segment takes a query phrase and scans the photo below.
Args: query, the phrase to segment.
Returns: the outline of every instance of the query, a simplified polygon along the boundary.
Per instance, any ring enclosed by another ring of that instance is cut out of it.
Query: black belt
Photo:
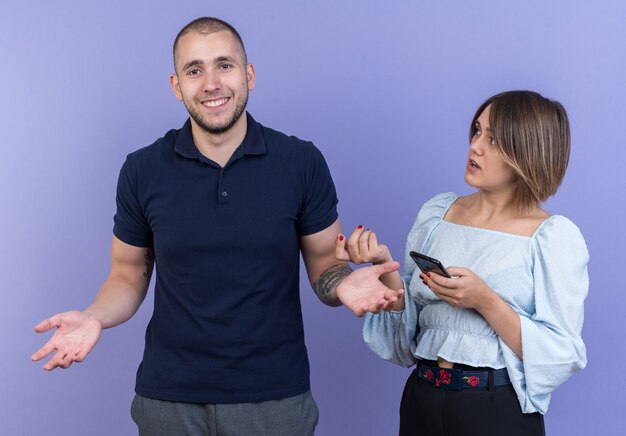
[[[419,360],[415,371],[418,378],[434,384],[434,386],[449,390],[488,388],[496,386],[502,386],[510,384],[510,380],[506,369],[469,370],[452,368],[452,369],[429,365]]]

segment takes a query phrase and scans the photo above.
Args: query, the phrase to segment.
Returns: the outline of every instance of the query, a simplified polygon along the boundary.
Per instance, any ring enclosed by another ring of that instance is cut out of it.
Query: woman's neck
[[[509,217],[515,217],[519,216],[519,211],[514,198],[513,192],[509,190],[505,191],[491,192],[480,190],[475,193],[468,196],[466,206],[469,212],[473,215],[479,217],[488,222],[494,219]]]

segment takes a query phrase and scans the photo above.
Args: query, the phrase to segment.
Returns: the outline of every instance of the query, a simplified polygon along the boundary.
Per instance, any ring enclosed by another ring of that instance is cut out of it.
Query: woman
[[[400,435],[544,435],[543,416],[547,410],[552,391],[575,371],[586,366],[586,350],[580,335],[583,322],[583,305],[588,289],[588,251],[578,227],[565,217],[547,214],[539,205],[555,193],[564,176],[569,158],[570,136],[567,115],[562,105],[529,91],[513,91],[495,95],[484,102],[476,112],[470,128],[470,146],[464,180],[477,191],[463,198],[451,193],[440,194],[423,205],[407,238],[405,271],[402,277],[396,272],[383,275],[380,279],[391,289],[405,288],[405,296],[394,302],[382,302],[371,311],[392,310],[366,314],[364,340],[382,358],[404,366],[417,365],[406,383],[400,410]],[[357,263],[381,264],[393,260],[387,247],[378,243],[374,233],[359,226],[347,241],[343,235],[338,236],[337,257]],[[422,274],[408,254],[412,250],[442,261],[452,278],[432,273]]]

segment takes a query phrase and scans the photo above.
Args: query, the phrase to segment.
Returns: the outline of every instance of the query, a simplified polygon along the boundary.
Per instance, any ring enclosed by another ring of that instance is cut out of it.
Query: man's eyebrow
[[[230,62],[235,62],[236,60],[234,57],[225,55],[226,56],[220,56],[215,59],[215,62],[225,62],[223,61]]]
[[[183,66],[183,70],[185,70],[191,67],[201,65],[204,63],[200,60],[196,59],[188,62]]]
[[[214,59],[213,63],[225,62],[229,62],[233,63],[236,62],[236,58],[227,55],[223,55],[218,57]],[[183,66],[183,70],[186,70],[191,67],[204,65],[203,61],[199,59],[195,59],[188,62]]]

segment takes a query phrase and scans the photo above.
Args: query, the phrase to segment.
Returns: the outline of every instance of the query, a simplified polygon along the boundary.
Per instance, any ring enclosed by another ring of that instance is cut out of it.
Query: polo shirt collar
[[[267,148],[262,131],[261,125],[255,121],[250,114],[246,111],[247,121],[247,131],[243,141],[239,147],[235,151],[233,155],[261,155],[267,153]],[[176,139],[174,148],[177,153],[187,158],[198,159],[202,156],[195,144],[193,140],[191,129],[191,121],[188,119],[178,133]]]

